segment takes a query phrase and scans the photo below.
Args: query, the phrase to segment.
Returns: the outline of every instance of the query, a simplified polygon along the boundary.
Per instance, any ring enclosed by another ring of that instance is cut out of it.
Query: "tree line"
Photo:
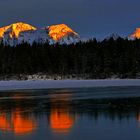
[[[27,43],[20,44],[15,47],[8,46],[4,46],[2,42],[0,45],[0,76],[8,75],[33,74],[41,73],[49,75],[62,75],[60,76],[72,75],[74,78],[79,76],[85,79],[93,79],[116,78],[140,78],[140,39],[133,40],[129,40],[120,37],[116,40],[112,38],[101,41],[97,41],[96,39],[91,39],[85,42],[79,42],[75,44],[67,45],[66,44],[62,45],[58,44],[53,45],[49,45],[48,43],[44,44],[40,44],[34,43],[31,45]]]

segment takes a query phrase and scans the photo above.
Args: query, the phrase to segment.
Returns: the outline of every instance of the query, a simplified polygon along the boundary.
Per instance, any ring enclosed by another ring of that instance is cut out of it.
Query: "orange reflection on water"
[[[137,117],[138,122],[140,122],[140,114],[138,114]]]
[[[26,134],[32,132],[35,128],[35,122],[32,120],[28,118],[24,118],[21,114],[19,110],[16,110],[16,112],[12,114],[13,129],[15,134],[17,135]]]
[[[55,95],[55,97],[51,99],[51,110],[50,121],[51,127],[54,132],[62,133],[66,133],[70,132],[71,129],[74,124],[74,117],[70,115],[70,107],[69,103],[71,98],[71,94],[68,92],[63,92],[57,95]]]
[[[23,116],[20,110],[14,110],[16,111],[12,112],[11,117],[10,116],[9,120],[6,114],[1,115],[0,113],[0,128],[1,130],[6,132],[8,131],[10,131],[8,132],[13,131],[15,135],[21,135],[25,134],[30,133],[36,128],[36,125],[34,121],[29,118],[26,117],[26,118]]]
[[[7,119],[5,114],[0,114],[0,129],[3,131],[10,131],[11,129],[10,124]]]
[[[67,111],[57,110],[58,109],[54,110],[51,112],[51,127],[54,131],[59,132],[70,132],[68,131],[72,128],[74,121],[72,117],[70,117],[69,113]]]

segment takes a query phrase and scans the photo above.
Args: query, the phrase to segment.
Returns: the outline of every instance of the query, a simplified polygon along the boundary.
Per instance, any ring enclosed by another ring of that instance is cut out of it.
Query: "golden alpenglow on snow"
[[[28,24],[21,22],[17,22],[19,23],[15,23],[8,26],[2,27],[0,29],[0,38],[4,38],[4,34],[7,33],[9,34],[10,38],[18,38],[20,33],[25,31],[36,30],[36,28]]]
[[[74,36],[74,35],[77,36],[79,35],[66,25],[64,24],[58,24],[60,25],[56,25],[48,26],[49,32],[49,36],[53,38],[53,40],[58,41],[62,39],[64,37],[70,34]]]
[[[133,34],[130,35],[131,38],[136,39],[140,39],[140,28],[136,28],[136,29]]]

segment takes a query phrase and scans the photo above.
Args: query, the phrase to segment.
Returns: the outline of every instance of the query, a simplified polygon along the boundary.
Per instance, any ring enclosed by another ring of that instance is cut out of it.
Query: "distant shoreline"
[[[35,80],[19,81],[15,80],[5,81],[0,81],[0,91],[17,90],[27,90],[48,89],[54,89],[71,88],[83,88],[100,87],[109,87],[126,86],[140,86],[140,79],[107,79],[103,80]]]

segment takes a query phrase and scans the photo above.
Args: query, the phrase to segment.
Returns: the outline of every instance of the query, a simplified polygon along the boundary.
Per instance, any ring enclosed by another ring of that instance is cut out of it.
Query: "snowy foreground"
[[[130,79],[123,80],[117,79],[119,80],[48,80],[44,81],[39,80],[33,81],[0,81],[0,90],[10,90],[27,89],[43,89],[60,88],[72,88],[89,87],[100,87],[117,86],[140,86],[140,79],[135,79],[130,80]]]

